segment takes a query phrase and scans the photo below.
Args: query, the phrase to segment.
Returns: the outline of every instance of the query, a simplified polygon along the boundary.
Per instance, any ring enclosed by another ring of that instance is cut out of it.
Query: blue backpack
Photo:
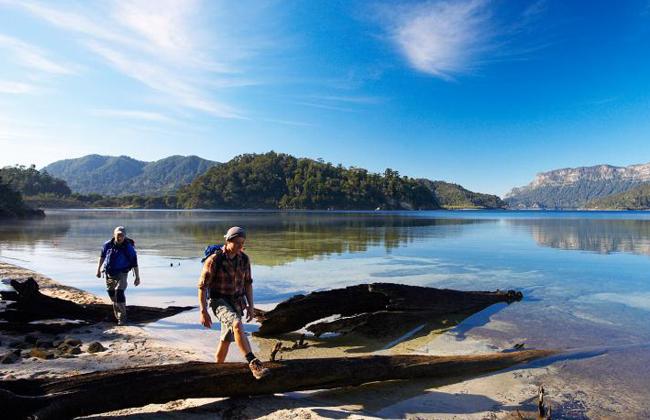
[[[211,244],[206,247],[204,251],[204,256],[201,260],[201,264],[202,262],[203,264],[208,257],[222,249],[223,245],[219,244]]]
[[[114,274],[113,264],[115,263],[116,253],[123,253],[131,265],[130,270],[134,267],[132,259],[128,252],[127,246],[128,248],[129,244],[135,251],[135,241],[127,237],[124,242],[123,246],[119,247],[115,244],[115,240],[113,238],[109,241],[110,246],[106,253],[105,258],[104,268],[107,274]]]

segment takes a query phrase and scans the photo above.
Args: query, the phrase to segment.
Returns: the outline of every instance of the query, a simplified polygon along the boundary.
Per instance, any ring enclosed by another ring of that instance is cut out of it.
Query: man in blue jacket
[[[135,276],[134,286],[140,285],[140,279],[137,258],[137,254],[133,245],[126,237],[126,231],[123,226],[119,226],[114,229],[113,238],[105,243],[102,248],[97,269],[96,277],[100,278],[103,264],[106,275],[106,280],[107,292],[113,304],[114,313],[117,320],[118,325],[123,325],[127,322],[126,315],[126,309],[125,290],[127,287],[127,279],[129,271],[133,269]]]

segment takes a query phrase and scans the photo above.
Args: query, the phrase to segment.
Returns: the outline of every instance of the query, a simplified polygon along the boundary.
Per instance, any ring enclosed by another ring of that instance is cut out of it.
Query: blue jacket
[[[104,269],[108,275],[118,275],[116,274],[127,272],[133,268],[138,266],[137,258],[137,254],[134,247],[127,241],[124,241],[122,245],[115,244],[114,238],[103,244],[101,255],[105,260]]]

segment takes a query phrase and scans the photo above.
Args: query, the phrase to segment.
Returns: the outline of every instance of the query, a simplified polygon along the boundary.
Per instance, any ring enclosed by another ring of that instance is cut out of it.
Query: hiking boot
[[[270,374],[270,370],[269,369],[264,367],[261,361],[257,358],[256,358],[249,362],[249,367],[254,377],[259,380],[260,379]]]

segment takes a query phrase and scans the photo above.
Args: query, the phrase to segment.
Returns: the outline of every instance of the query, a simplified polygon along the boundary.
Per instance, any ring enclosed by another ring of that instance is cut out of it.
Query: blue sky
[[[56,160],[97,153],[153,160],[174,154],[193,155],[224,162],[241,153],[276,151],[380,171],[389,166],[404,175],[457,182],[470,189],[502,195],[512,187],[528,183],[537,172],[563,167],[600,164],[625,165],[650,161],[650,1],[639,1],[409,1],[123,1],[43,2],[0,0],[0,165],[35,163],[39,167]]]

